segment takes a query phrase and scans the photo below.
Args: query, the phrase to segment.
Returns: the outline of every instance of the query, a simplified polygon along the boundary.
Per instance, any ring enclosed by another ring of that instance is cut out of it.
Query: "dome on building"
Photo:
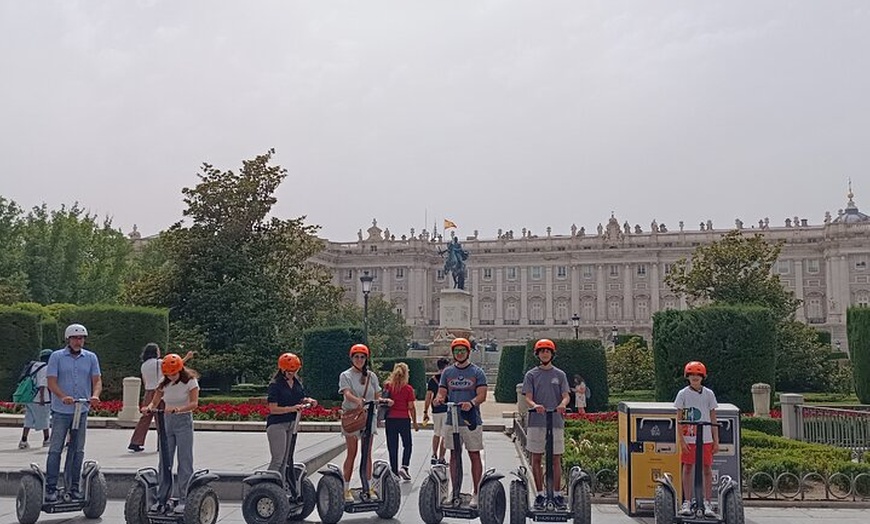
[[[836,219],[833,220],[833,223],[841,223],[850,224],[870,222],[870,216],[860,212],[854,201],[854,195],[851,188],[851,182],[849,183],[848,201],[846,208],[839,213]]]

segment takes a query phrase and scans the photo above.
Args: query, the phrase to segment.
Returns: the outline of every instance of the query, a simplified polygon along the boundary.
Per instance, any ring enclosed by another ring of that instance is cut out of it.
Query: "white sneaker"
[[[407,467],[402,467],[399,471],[398,476],[404,481],[411,481],[412,479],[410,475]]]
[[[679,513],[679,514],[685,516],[689,516],[692,514],[690,501],[687,500],[682,503]]]
[[[18,449],[28,449],[29,447],[29,443],[26,441],[20,441],[18,445]]]
[[[470,508],[474,509],[478,508],[479,500],[478,494],[473,494],[470,500],[469,505]]]
[[[705,500],[703,505],[704,509],[704,516],[710,518],[715,518],[718,516],[717,515],[712,506],[712,505],[711,501],[707,500]]]

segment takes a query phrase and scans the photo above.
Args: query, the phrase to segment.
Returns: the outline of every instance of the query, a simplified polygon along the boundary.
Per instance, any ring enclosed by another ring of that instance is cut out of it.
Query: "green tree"
[[[0,304],[9,304],[27,299],[27,276],[23,268],[23,258],[24,248],[22,211],[15,202],[0,196]]]
[[[182,189],[186,208],[183,214],[189,222],[179,222],[161,234],[154,252],[144,253],[152,262],[140,260],[135,268],[139,273],[126,286],[126,299],[134,303],[168,307],[176,330],[188,333],[201,333],[205,347],[198,364],[250,380],[267,376],[274,368],[274,358],[283,351],[300,347],[302,330],[313,326],[324,310],[334,309],[341,291],[332,285],[330,271],[308,260],[323,247],[315,235],[318,226],[304,224],[304,217],[283,220],[270,216],[277,188],[287,176],[287,170],[270,163],[275,150],[270,151],[244,163],[239,171],[222,171],[209,164],[202,164],[196,187]]]
[[[621,391],[630,390],[653,389],[655,385],[655,375],[653,353],[646,345],[642,338],[637,337],[632,338],[606,351],[608,378],[609,384],[612,389]]]
[[[406,357],[407,346],[412,330],[406,323],[402,315],[397,312],[395,304],[386,300],[380,295],[372,295],[369,300],[368,319],[369,323],[368,330],[369,346],[374,356],[386,358],[391,357]],[[362,307],[350,302],[341,302],[334,310],[326,312],[322,319],[317,323],[321,326],[354,325],[363,326],[364,311]]]

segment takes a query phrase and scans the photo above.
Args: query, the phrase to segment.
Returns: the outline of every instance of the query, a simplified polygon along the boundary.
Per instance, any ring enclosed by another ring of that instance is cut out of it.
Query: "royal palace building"
[[[591,231],[572,225],[569,234],[556,234],[549,228],[544,232],[499,231],[495,238],[479,238],[477,231],[461,240],[462,248],[469,252],[465,289],[471,293],[471,327],[478,341],[498,341],[499,346],[542,337],[557,338],[597,338],[608,342],[614,333],[634,333],[651,338],[653,313],[666,308],[686,309],[685,298],[673,294],[663,280],[678,259],[689,258],[696,247],[711,243],[730,230],[741,229],[747,234],[761,233],[770,242],[785,241],[780,257],[773,270],[802,303],[796,318],[831,333],[833,342],[847,352],[845,330],[846,310],[850,305],[870,305],[870,218],[858,210],[850,189],[846,207],[834,216],[826,212],[823,224],[813,224],[801,217],[786,218],[776,226],[766,218],[750,225],[737,220],[728,227],[716,227],[710,221],[692,226],[681,223],[674,227],[653,221],[648,228],[621,222],[614,216]],[[414,340],[424,344],[432,340],[439,323],[439,290],[453,287],[453,280],[443,272],[446,239],[434,230],[397,235],[379,227],[375,220],[365,233],[361,229],[355,242],[325,241],[325,249],[315,258],[333,271],[335,284],[343,288],[348,299],[364,304],[360,276],[374,276],[371,292],[391,301],[412,328]]]

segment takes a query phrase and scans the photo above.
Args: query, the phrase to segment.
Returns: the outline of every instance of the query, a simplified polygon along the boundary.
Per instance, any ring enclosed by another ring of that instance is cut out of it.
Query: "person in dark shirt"
[[[446,358],[442,357],[437,360],[438,373],[429,379],[427,385],[427,391],[424,405],[423,424],[426,425],[429,420],[429,412],[431,407],[433,427],[432,448],[431,465],[440,464],[446,464],[445,456],[446,450],[443,433],[444,422],[446,418],[447,409],[445,405],[433,406],[432,401],[437,394],[441,378],[441,373],[451,362]]]
[[[317,400],[306,396],[304,387],[297,375],[302,363],[297,355],[288,352],[281,355],[278,359],[278,369],[269,385],[267,399],[269,411],[266,421],[267,426],[266,431],[270,449],[271,459],[268,469],[278,471],[283,475],[288,460],[289,450],[295,419],[303,409],[305,404],[309,404],[313,407],[317,405]]]

